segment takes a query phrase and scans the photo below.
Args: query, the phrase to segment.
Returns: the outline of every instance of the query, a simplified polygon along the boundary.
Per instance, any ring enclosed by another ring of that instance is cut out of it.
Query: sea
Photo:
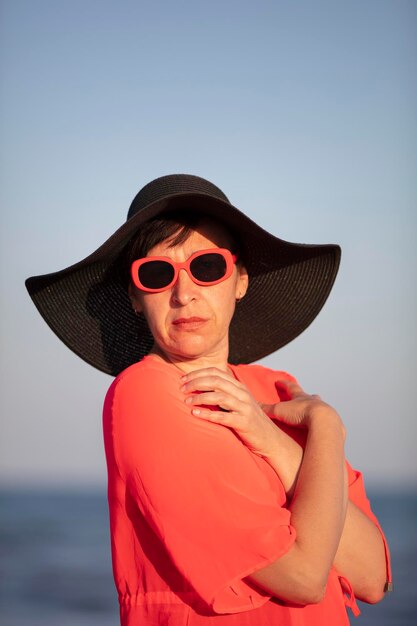
[[[105,489],[82,490],[22,489],[0,489],[0,626],[119,626],[117,597],[112,576],[107,503]],[[417,626],[417,492],[413,490],[369,493],[373,508],[383,527],[391,548],[394,577],[394,589],[380,604],[371,606],[360,602],[361,615],[357,618],[350,617],[351,623],[360,626]]]

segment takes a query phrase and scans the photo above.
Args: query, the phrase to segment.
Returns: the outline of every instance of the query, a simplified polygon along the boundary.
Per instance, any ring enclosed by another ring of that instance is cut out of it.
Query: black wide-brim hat
[[[135,197],[129,210],[127,220],[104,244],[83,260],[58,272],[27,278],[26,283],[28,291],[40,313],[55,334],[73,351],[87,362],[103,372],[115,375],[149,353],[154,342],[145,319],[134,314],[120,267],[121,257],[126,246],[145,222],[164,213],[180,209],[189,209],[208,215],[226,226],[240,243],[243,257],[249,276],[249,287],[245,297],[237,306],[231,324],[229,362],[234,363],[250,363],[268,355],[291,341],[307,328],[322,308],[332,288],[339,266],[341,250],[338,245],[312,245],[291,243],[278,238],[264,230],[231,204],[220,189],[208,181],[196,176],[180,174],[161,177],[149,183]]]

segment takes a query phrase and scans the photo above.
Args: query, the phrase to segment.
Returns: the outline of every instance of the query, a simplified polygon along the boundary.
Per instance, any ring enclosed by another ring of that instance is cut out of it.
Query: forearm
[[[347,474],[344,459],[344,439],[343,430],[340,420],[336,420],[328,413],[333,410],[324,408],[310,428],[303,460],[290,508],[292,521],[297,530],[298,544],[309,556],[309,562],[314,571],[322,573],[323,584],[327,582],[328,574],[336,554],[344,524],[347,504]]]
[[[297,481],[303,458],[304,452],[302,446],[286,433],[276,424],[271,419],[271,440],[274,439],[274,444],[271,448],[269,453],[262,455],[274,470],[278,476],[282,484],[287,495],[288,500],[292,499]]]
[[[350,500],[348,504],[346,518],[341,538],[335,558],[334,565],[338,572],[347,578],[351,584],[355,594],[361,600],[372,603],[378,602],[383,598],[386,579],[386,562],[384,545],[381,534],[374,522],[370,519],[354,504]]]
[[[293,498],[290,507],[292,514],[292,523],[297,533],[297,538],[289,552],[269,566],[254,574],[252,578],[260,585],[279,597],[296,602],[306,603],[319,601],[324,592],[329,572],[335,556],[343,528],[347,498],[347,482],[344,458],[344,437],[341,422],[332,409],[324,407],[316,420],[312,420]]]
[[[356,596],[367,602],[377,602],[383,597],[386,578],[386,570],[385,551],[380,531],[374,523],[352,502],[348,500],[345,522],[334,562],[336,570],[349,580]],[[303,458],[303,448],[277,426],[275,453],[269,456],[268,461],[279,477],[290,500],[292,498]]]

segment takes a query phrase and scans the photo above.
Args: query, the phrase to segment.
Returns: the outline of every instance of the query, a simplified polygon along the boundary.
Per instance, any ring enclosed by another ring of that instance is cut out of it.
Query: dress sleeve
[[[349,498],[368,518],[372,520],[379,530],[384,544],[386,563],[386,580],[385,591],[392,591],[392,581],[391,562],[388,544],[382,529],[377,519],[372,510],[366,494],[363,477],[361,472],[352,468],[347,462],[349,489]]]
[[[271,597],[244,578],[283,555],[295,541],[295,531],[290,522],[290,513],[284,506],[285,494],[277,476],[265,461],[248,450],[230,429],[193,416],[184,402],[177,373],[153,371],[149,368],[138,377],[128,375],[119,379],[107,401],[111,403],[113,444],[118,469],[137,505],[158,537],[162,541],[171,560],[205,604],[217,613],[232,613],[252,609],[265,603]]]

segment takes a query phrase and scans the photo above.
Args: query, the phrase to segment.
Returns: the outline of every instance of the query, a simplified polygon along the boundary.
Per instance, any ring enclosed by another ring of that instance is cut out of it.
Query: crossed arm
[[[291,521],[297,533],[296,540],[287,553],[274,562],[251,575],[250,579],[273,595],[295,603],[306,604],[319,602],[323,597],[329,572],[332,565],[349,580],[357,597],[368,602],[377,602],[383,597],[386,573],[385,552],[380,532],[373,522],[357,507],[348,500],[346,466],[344,454],[344,427],[336,411],[316,396],[309,396],[294,382],[277,380],[277,387],[291,400],[273,405],[259,405],[252,397],[245,386],[227,373],[211,368],[192,372],[183,378],[183,392],[188,394],[186,400],[195,416],[225,425],[235,430],[245,445],[257,454],[265,458],[280,478],[290,499]],[[304,450],[269,417],[307,429],[307,442]],[[200,408],[203,403],[207,405],[218,405],[221,410],[217,411]]]

